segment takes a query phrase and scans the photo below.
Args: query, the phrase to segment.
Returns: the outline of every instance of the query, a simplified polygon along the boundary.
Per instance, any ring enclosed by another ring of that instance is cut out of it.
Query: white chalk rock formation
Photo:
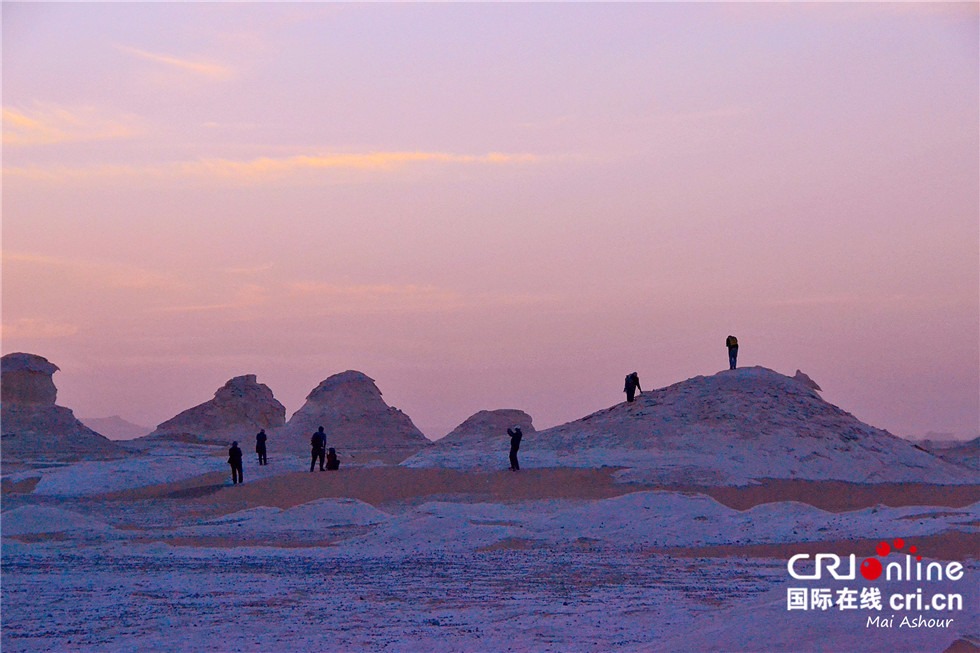
[[[797,369],[796,374],[792,378],[797,381],[810,388],[817,391],[822,391],[821,387],[806,374],[801,371],[802,370]]]
[[[535,432],[531,416],[523,411],[514,409],[499,409],[490,411],[484,410],[478,412],[468,418],[447,435],[436,442],[436,446],[476,444],[509,441],[507,430],[516,426],[520,427],[525,436]]]
[[[59,368],[41,356],[25,353],[11,353],[0,358],[0,421],[2,425],[2,452],[4,461],[67,460],[114,457],[123,454],[122,449],[78,420],[70,409],[56,405],[57,392],[52,376]]]
[[[276,399],[268,385],[258,383],[254,374],[233,377],[222,387],[216,391],[213,399],[186,410],[159,425],[148,437],[184,441],[225,443],[230,440],[248,441],[261,429],[274,429],[285,425],[285,407]]]
[[[819,397],[810,378],[792,378],[758,366],[724,371],[709,377],[699,376],[665,388],[641,393],[633,404],[622,403],[572,422],[526,436],[521,443],[521,467],[624,467],[617,475],[621,480],[682,484],[745,484],[757,479],[833,479],[857,482],[906,482],[959,483],[980,481],[975,471],[950,463],[880,429],[874,428]],[[405,466],[498,469],[506,461],[507,441],[501,441],[498,452],[482,446],[431,448],[404,462]]]
[[[327,435],[327,446],[336,448],[339,453],[349,455],[355,452],[385,452],[381,459],[388,461],[401,460],[429,445],[430,441],[419,430],[405,413],[387,404],[373,379],[360,372],[350,370],[332,376],[324,380],[307,396],[305,404],[293,414],[286,426],[278,435],[284,447],[292,451],[308,453],[310,449],[310,439],[319,426],[323,426]]]

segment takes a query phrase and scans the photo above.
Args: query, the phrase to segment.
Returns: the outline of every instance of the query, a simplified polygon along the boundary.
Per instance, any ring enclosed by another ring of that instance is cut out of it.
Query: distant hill
[[[112,416],[101,418],[79,418],[81,422],[93,430],[112,440],[126,440],[138,438],[148,434],[154,429],[147,427],[141,426],[128,421],[118,416]]]
[[[819,397],[816,384],[802,373],[791,378],[760,366],[696,377],[665,388],[642,393],[633,404],[621,403],[572,422],[525,436],[520,455],[523,467],[623,467],[617,475],[622,480],[692,484],[741,484],[764,478],[834,479],[856,482],[910,482],[951,483],[980,482],[978,472],[945,460],[883,430],[872,427]],[[404,462],[404,466],[497,469],[507,466],[507,442],[503,438],[495,450],[482,445],[433,446]]]
[[[944,444],[945,446],[934,449],[924,446],[925,449],[932,451],[937,455],[948,461],[966,466],[976,470],[980,470],[980,437],[967,441],[958,441]]]

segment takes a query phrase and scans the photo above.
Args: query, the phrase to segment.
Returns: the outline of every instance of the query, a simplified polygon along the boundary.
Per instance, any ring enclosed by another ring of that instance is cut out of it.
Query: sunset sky
[[[945,431],[974,438],[980,429],[980,83],[977,4],[4,4],[3,11],[3,95],[2,350],[41,354],[58,366],[59,402],[83,417],[118,416],[151,427],[208,398],[230,377],[254,372],[293,413],[322,378],[351,368],[362,371],[431,438],[443,435],[478,409],[523,408],[542,429],[623,401],[623,376],[636,369],[646,389],[727,368],[726,335],[739,336],[741,365],[762,365],[790,375],[800,368],[824,387],[823,396],[865,421],[903,436]]]

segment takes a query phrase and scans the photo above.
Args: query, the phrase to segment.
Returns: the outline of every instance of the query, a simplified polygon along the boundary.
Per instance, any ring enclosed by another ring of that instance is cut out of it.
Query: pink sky
[[[621,5],[44,4],[3,3],[3,350],[42,354],[58,366],[59,402],[85,417],[116,415],[150,427],[210,397],[229,377],[254,372],[293,413],[321,379],[347,369],[362,370],[431,437],[440,437],[477,410],[510,407],[528,411],[541,429],[622,401],[622,376],[636,369],[645,388],[659,387],[726,368],[725,335],[740,337],[740,363],[811,374],[829,399],[863,420],[901,435],[947,432],[974,438],[980,429],[980,108],[977,4],[625,4]]]

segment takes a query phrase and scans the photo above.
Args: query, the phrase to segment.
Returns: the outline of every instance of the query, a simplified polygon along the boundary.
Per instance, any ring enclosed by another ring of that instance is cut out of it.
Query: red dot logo
[[[894,548],[895,547],[898,551],[898,549],[902,549],[904,546],[904,541],[902,538],[898,538],[893,541]]]
[[[863,561],[860,567],[860,572],[865,579],[872,581],[880,577],[882,570],[882,565],[876,558],[868,558]]]
[[[883,557],[887,556],[891,550],[889,544],[883,541],[877,545],[876,550],[877,555]]]
[[[911,546],[909,550],[910,554],[916,554],[917,552],[917,547],[915,546]]]

